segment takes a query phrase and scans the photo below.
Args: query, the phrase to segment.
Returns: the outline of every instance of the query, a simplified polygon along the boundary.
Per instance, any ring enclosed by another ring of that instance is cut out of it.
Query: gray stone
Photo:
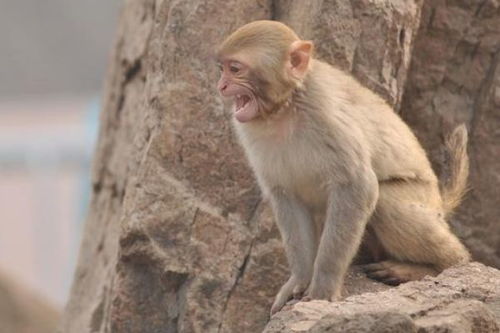
[[[61,325],[61,332],[259,332],[266,326],[273,297],[289,273],[280,240],[268,205],[261,199],[259,190],[231,130],[230,115],[214,89],[218,74],[213,58],[214,47],[235,28],[255,19],[281,19],[305,38],[314,39],[319,57],[352,73],[364,84],[380,94],[417,128],[418,135],[430,150],[435,166],[442,165],[436,150],[447,128],[465,119],[471,123],[472,191],[464,207],[452,222],[479,259],[497,265],[499,246],[499,207],[496,203],[498,183],[498,135],[499,114],[493,106],[496,102],[498,43],[498,2],[491,0],[478,2],[454,1],[389,0],[313,1],[203,1],[125,0],[107,80],[99,139],[94,158],[92,200],[70,298]],[[382,330],[384,323],[403,328],[428,327],[405,315],[386,313],[383,320],[363,310],[359,303],[357,315]],[[379,291],[387,288],[368,280],[354,269],[347,280],[345,295]],[[473,317],[484,308],[473,301],[457,313]],[[460,325],[449,315],[449,325]],[[344,325],[357,329],[351,319]],[[475,109],[474,117],[467,114]]]
[[[8,276],[0,272],[0,332],[5,333],[51,333],[56,329],[60,317],[60,313],[55,307],[42,297],[31,291]]]
[[[348,297],[343,301],[330,303],[325,301],[300,302],[283,310],[274,316],[264,331],[265,333],[322,332],[354,332],[358,333],[369,332],[391,332],[398,333],[415,332],[436,333],[440,332],[459,333],[473,332],[482,333],[500,332],[500,271],[477,263],[472,263],[461,267],[450,268],[435,278],[428,277],[420,281],[410,282],[389,290]]]

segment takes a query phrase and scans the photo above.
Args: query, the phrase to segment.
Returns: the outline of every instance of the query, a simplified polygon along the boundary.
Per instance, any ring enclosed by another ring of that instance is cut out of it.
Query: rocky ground
[[[348,297],[342,301],[333,303],[322,301],[301,302],[287,307],[272,317],[264,332],[269,333],[283,333],[300,332],[379,333],[391,332],[396,333],[436,333],[440,332],[457,333],[488,333],[499,332],[500,326],[500,271],[477,263],[472,263],[467,265],[449,269],[434,278],[429,277],[419,281],[407,283],[399,287],[377,292],[369,292]],[[358,285],[358,291],[372,284],[361,277],[354,283]]]
[[[231,130],[231,115],[215,92],[218,73],[213,57],[215,47],[234,29],[252,20],[275,19],[290,25],[302,38],[314,41],[318,57],[350,73],[364,85],[381,95],[412,127],[428,152],[437,173],[446,182],[446,162],[442,138],[457,124],[465,122],[469,130],[471,166],[470,191],[459,211],[450,221],[452,228],[468,247],[476,260],[500,268],[500,233],[498,195],[500,184],[500,112],[500,0],[407,0],[257,1],[235,0],[201,1],[134,0],[124,2],[105,93],[100,135],[95,154],[92,179],[93,193],[73,287],[61,326],[62,332],[131,332],[261,332],[268,322],[269,309],[274,296],[288,275],[280,238],[266,203],[261,197],[253,176]],[[486,277],[499,281],[497,271],[476,264],[457,270],[451,270],[435,280],[427,280],[374,294],[365,294],[328,306],[320,303],[300,304],[272,319],[267,330],[293,325],[297,310],[319,306],[334,314],[314,319],[310,331],[329,326],[327,319],[350,325],[373,322],[372,328],[392,320],[414,331],[430,325],[429,318],[439,317],[455,327],[485,325],[494,330],[498,328],[484,299],[499,293]],[[385,310],[389,319],[380,320],[371,310]],[[464,284],[466,294],[450,286]],[[350,327],[336,324],[323,330],[335,332],[336,327]],[[434,308],[425,306],[437,302]]]

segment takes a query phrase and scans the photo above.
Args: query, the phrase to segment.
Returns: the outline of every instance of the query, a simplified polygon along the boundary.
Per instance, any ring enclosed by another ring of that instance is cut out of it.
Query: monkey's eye
[[[230,64],[229,69],[232,73],[236,74],[237,73],[240,71],[240,66],[239,66],[236,64]]]

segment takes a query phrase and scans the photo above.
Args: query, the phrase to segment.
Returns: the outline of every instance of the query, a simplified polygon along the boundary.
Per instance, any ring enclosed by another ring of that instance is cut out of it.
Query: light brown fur
[[[437,180],[424,151],[409,128],[380,97],[361,85],[351,76],[303,53],[288,50],[298,38],[288,27],[276,22],[260,21],[235,32],[219,50],[219,59],[253,59],[249,69],[259,78],[248,79],[249,83],[265,82],[277,98],[264,96],[267,109],[260,110],[260,117],[247,122],[234,121],[236,131],[265,196],[270,199],[283,240],[291,270],[291,277],[281,289],[271,311],[276,312],[293,296],[303,295],[310,299],[335,299],[339,297],[344,275],[359,247],[368,223],[371,231],[370,238],[379,242],[388,260],[367,266],[368,276],[393,284],[416,279],[428,274],[433,275],[450,266],[468,261],[469,253],[449,229],[444,217],[459,203],[465,187],[467,175],[466,130],[462,127],[456,130],[449,141],[452,157],[452,174],[447,186],[440,191]],[[273,55],[274,50],[276,54],[272,74],[266,75],[265,65]],[[293,65],[307,60],[307,68],[293,72]],[[278,33],[283,33],[285,46],[276,46]],[[272,33],[274,43],[269,43],[262,37]],[[287,85],[275,84],[278,75]],[[266,52],[268,58],[264,61],[258,56]],[[245,40],[252,40],[251,47],[246,48]]]

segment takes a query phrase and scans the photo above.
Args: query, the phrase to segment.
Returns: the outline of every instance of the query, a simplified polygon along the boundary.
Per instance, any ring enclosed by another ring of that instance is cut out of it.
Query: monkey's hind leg
[[[468,252],[458,239],[450,230],[444,218],[440,204],[439,190],[428,185],[399,182],[401,183],[385,184],[380,186],[380,194],[375,213],[372,217],[370,224],[378,240],[381,244],[388,258],[384,261],[366,266],[365,269],[369,277],[393,285],[420,279],[427,275],[435,276],[446,268],[469,261],[470,257]]]

